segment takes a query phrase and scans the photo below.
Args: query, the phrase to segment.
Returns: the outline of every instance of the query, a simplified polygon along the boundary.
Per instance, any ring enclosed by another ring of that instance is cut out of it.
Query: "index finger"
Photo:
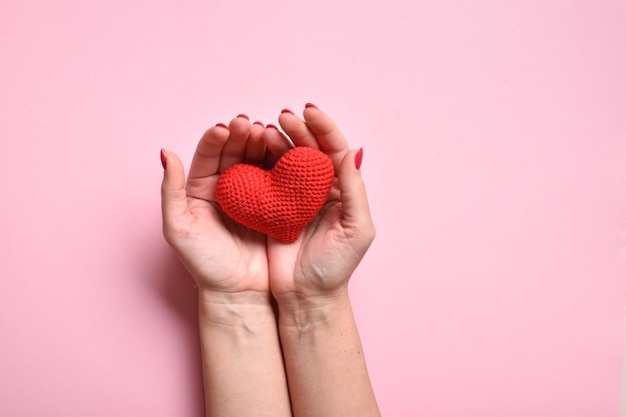
[[[332,160],[336,169],[345,155],[349,150],[349,146],[344,136],[332,119],[323,112],[314,106],[308,105],[305,109],[303,115],[308,128],[314,135],[320,147]]]
[[[220,123],[215,126],[208,129],[201,138],[194,154],[189,172],[189,179],[193,179],[204,178],[218,173],[221,154],[224,147],[229,137],[230,132],[226,125]]]

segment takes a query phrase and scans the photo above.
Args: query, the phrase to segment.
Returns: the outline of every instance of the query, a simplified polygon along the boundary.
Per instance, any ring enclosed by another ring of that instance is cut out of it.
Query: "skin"
[[[358,331],[353,315],[348,293],[349,279],[373,240],[375,232],[360,171],[355,165],[356,151],[350,150],[344,137],[332,120],[317,108],[309,107],[304,110],[304,121],[286,111],[279,116],[280,126],[297,146],[312,146],[325,152],[333,162],[338,177],[327,202],[315,220],[305,228],[297,241],[291,244],[285,244],[272,238],[268,238],[268,253],[271,291],[278,305],[279,317],[279,329],[294,414],[298,416],[380,416],[369,378]],[[287,148],[279,149],[278,132],[267,130],[265,134],[266,144],[275,143],[272,150],[285,152]]]
[[[344,137],[330,118],[314,106],[307,106],[301,119],[289,111],[279,115],[279,123],[286,136],[275,128],[249,123],[246,117],[236,117],[229,125],[210,128],[199,142],[186,183],[181,162],[174,153],[165,150],[163,155],[166,165],[162,189],[163,224],[165,237],[197,282],[199,289],[200,322],[207,415],[318,415],[379,416],[348,294],[349,279],[373,240],[375,233],[360,172],[355,163],[356,150],[350,150]],[[287,244],[245,228],[231,221],[220,210],[215,198],[215,186],[220,173],[236,163],[245,162],[268,168],[294,145],[314,147],[326,153],[334,163],[336,180],[327,202],[318,215],[303,231],[296,242]]]
[[[239,162],[261,163],[260,157],[265,153],[261,139],[263,127],[256,125],[251,126],[247,119],[239,117],[230,122],[228,128],[216,126],[209,129],[199,142],[186,183],[182,163],[174,153],[165,151],[164,158],[166,166],[162,187],[163,232],[165,237],[196,281],[199,289],[199,314],[206,410],[207,416],[249,416],[254,415],[291,416],[290,404],[281,350],[269,287],[266,237],[233,222],[222,213],[215,200],[215,186],[220,173],[228,167]],[[247,148],[252,159],[246,156]]]

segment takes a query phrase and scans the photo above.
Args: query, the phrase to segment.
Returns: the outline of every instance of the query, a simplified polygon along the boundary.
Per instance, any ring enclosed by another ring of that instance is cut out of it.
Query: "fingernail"
[[[360,148],[358,152],[356,153],[355,158],[355,166],[357,170],[359,170],[361,166],[363,157],[363,148]]]
[[[318,109],[318,108],[315,104],[311,103],[306,103],[305,106],[305,108],[311,108]]]
[[[218,123],[214,126],[219,127],[220,127],[228,129],[228,126],[226,124],[222,123]]]
[[[264,127],[264,124],[263,123],[259,121],[256,121],[252,124],[260,125],[260,126]]]
[[[245,119],[249,120],[249,116],[245,114],[240,114],[236,117],[246,118]]]
[[[289,109],[284,109],[280,112],[283,113],[287,113],[294,114],[294,112]]]
[[[266,128],[267,127],[268,128],[279,129],[273,124],[267,124]]]
[[[160,152],[160,157],[163,169],[166,169],[167,159],[166,155],[165,154],[165,150],[162,148]]]

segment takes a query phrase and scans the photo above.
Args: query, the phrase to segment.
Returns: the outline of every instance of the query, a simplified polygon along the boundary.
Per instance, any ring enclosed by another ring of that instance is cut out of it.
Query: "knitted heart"
[[[283,155],[271,170],[267,171],[249,164],[238,164],[230,167],[223,172],[218,180],[216,192],[219,205],[228,216],[247,227],[266,234],[285,242],[292,242],[297,239],[302,229],[313,219],[325,202],[333,184],[334,168],[328,156],[322,152],[309,147],[296,147]]]

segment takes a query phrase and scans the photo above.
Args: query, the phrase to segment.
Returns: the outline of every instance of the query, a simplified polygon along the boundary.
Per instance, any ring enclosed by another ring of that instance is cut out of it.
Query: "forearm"
[[[380,416],[368,374],[361,342],[347,292],[337,297],[293,302],[286,306],[279,306],[279,328],[292,401],[294,416]]]
[[[201,292],[199,302],[200,331],[207,416],[291,416],[288,390],[275,317],[270,301],[271,295],[253,292],[218,295]]]

